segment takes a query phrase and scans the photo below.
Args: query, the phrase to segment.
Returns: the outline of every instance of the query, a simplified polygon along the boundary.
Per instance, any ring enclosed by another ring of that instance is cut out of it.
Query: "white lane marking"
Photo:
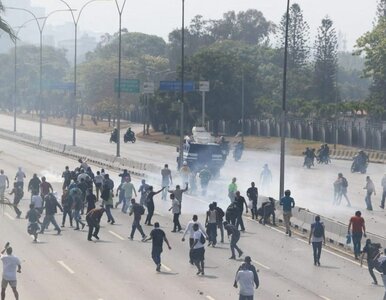
[[[348,258],[331,251],[327,249],[323,248],[323,251],[333,255],[349,262],[356,265],[360,266],[360,263],[354,261]],[[306,242],[306,241],[299,238],[295,238],[295,239],[304,243],[308,244],[308,242]],[[368,267],[363,265],[362,267],[367,269]]]
[[[15,220],[15,218],[8,213],[6,212],[3,214],[6,216],[11,220]]]
[[[109,231],[109,233],[113,235],[119,239],[121,240],[125,240],[123,237],[116,233],[112,231]]]
[[[331,299],[321,295],[319,295],[319,297],[325,300],[331,300]]]
[[[256,264],[259,265],[264,268],[268,270],[270,270],[270,267],[267,266],[255,260],[251,260]]]
[[[68,266],[62,261],[57,261],[59,264],[71,274],[72,274],[76,273]]]
[[[170,268],[167,266],[161,263],[161,265],[166,271],[171,272],[172,271],[171,268]]]
[[[209,300],[214,300],[216,299],[210,296],[211,295],[206,295],[206,298]]]

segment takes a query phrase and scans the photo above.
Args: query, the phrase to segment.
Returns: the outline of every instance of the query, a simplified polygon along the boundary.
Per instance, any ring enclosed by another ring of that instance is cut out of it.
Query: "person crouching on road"
[[[102,216],[105,211],[105,208],[101,207],[102,208],[96,208],[92,209],[87,213],[86,218],[87,223],[89,228],[88,233],[88,241],[92,241],[92,237],[97,238],[95,239],[99,240],[98,234],[100,229],[100,221]]]
[[[230,245],[230,247],[232,255],[229,259],[236,259],[235,252],[235,248],[238,252],[240,258],[241,257],[243,253],[243,252],[237,245],[238,240],[239,242],[240,236],[240,232],[235,225],[229,224],[228,222],[224,221],[223,224],[225,229],[226,229],[228,237],[231,236]]]

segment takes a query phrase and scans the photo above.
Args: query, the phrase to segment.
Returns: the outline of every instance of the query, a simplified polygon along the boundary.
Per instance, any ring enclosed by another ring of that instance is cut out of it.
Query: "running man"
[[[19,298],[19,294],[17,290],[17,284],[16,271],[21,274],[21,264],[19,258],[12,255],[12,247],[9,247],[9,242],[7,242],[4,249],[1,252],[1,259],[3,263],[2,289],[1,290],[1,300],[5,300],[5,292],[9,283],[13,291],[16,300],[20,299]],[[3,255],[6,251],[7,255]]]
[[[156,271],[159,272],[161,271],[161,254],[163,250],[163,244],[164,240],[167,245],[169,250],[171,250],[171,247],[166,237],[166,236],[165,232],[161,229],[159,228],[160,226],[158,222],[155,222],[154,227],[154,228],[151,232],[149,238],[146,239],[145,242],[151,240],[152,240],[152,258],[154,262],[156,265]]]
[[[236,249],[240,257],[242,256],[243,252],[237,245],[238,240],[239,242],[240,236],[240,232],[237,228],[237,227],[231,224],[230,224],[226,221],[224,221],[223,224],[225,229],[226,229],[228,237],[231,236],[230,244],[231,254],[232,254],[230,258],[228,259],[236,259],[235,253],[235,249]]]
[[[168,164],[165,164],[164,167],[165,168],[161,170],[162,182],[161,186],[164,188],[165,188],[162,193],[162,200],[166,200],[167,192],[169,187],[172,183],[172,179],[171,170],[168,168]]]
[[[280,205],[283,206],[283,216],[284,222],[286,229],[286,234],[288,234],[290,238],[292,234],[290,227],[290,220],[292,216],[292,208],[296,207],[295,206],[295,202],[293,198],[289,196],[291,195],[291,194],[290,190],[286,190],[285,192],[285,196],[280,200]]]

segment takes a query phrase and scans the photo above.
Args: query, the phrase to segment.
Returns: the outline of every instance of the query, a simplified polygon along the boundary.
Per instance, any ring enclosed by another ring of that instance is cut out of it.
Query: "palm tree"
[[[9,35],[12,40],[15,40],[16,38],[16,37],[12,29],[6,21],[0,16],[0,31],[3,31]],[[1,0],[0,1],[0,14],[4,12],[5,10],[5,9],[1,1]]]

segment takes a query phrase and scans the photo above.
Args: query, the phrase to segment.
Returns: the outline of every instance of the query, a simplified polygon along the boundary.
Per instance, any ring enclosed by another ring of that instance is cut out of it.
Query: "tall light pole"
[[[245,117],[245,94],[244,90],[245,90],[244,84],[245,86],[244,79],[244,67],[242,70],[242,84],[241,88],[242,94],[242,102],[241,109],[242,116],[241,123],[242,121],[241,127],[242,129],[241,140],[244,145],[244,135]]]
[[[67,11],[69,10],[55,10],[51,12],[44,17],[37,17],[33,12],[29,10],[24,8],[10,7],[6,7],[6,9],[8,9],[24,11],[30,14],[36,22],[36,23],[38,27],[39,33],[40,40],[39,38],[40,52],[40,60],[39,91],[39,138],[40,142],[42,139],[42,116],[43,118],[42,111],[43,108],[42,91],[43,86],[42,81],[42,77],[43,61],[42,63],[43,56],[42,52],[43,44],[43,31],[45,27],[48,18],[53,14],[57,12]],[[41,18],[43,21],[41,24],[39,21]]]
[[[123,12],[126,2],[126,0],[124,0],[122,6],[119,5],[118,0],[115,0],[116,5],[119,16],[119,46],[118,53],[118,81],[117,102],[117,132],[118,130],[117,137],[117,141],[116,156],[120,158],[120,119],[121,113],[120,109],[121,103],[121,61],[122,51],[121,47],[122,41],[122,33],[121,35],[122,27],[122,16]]]
[[[74,85],[72,109],[73,125],[73,134],[72,145],[76,147],[76,131],[77,109],[76,101],[77,97],[77,50],[78,30],[78,26],[79,20],[84,8],[90,4],[90,3],[100,1],[110,1],[108,0],[91,0],[87,2],[81,7],[77,16],[77,18],[74,13],[75,9],[72,9],[69,4],[65,1],[63,0],[58,0],[60,1],[67,6],[71,14],[74,25],[74,76],[73,74],[74,80]]]
[[[285,161],[285,134],[286,112],[286,101],[287,79],[287,68],[288,46],[288,36],[290,16],[289,17],[290,4],[290,0],[287,0],[286,20],[285,35],[284,57],[283,76],[283,88],[282,103],[281,126],[281,140],[280,163],[280,179],[279,200],[284,194],[284,183]]]
[[[14,127],[13,129],[15,133],[16,132],[17,120],[17,42],[20,31],[26,24],[32,21],[35,21],[35,19],[30,19],[21,25],[16,28],[19,28],[15,32],[15,37],[17,37],[13,40],[14,42],[14,88],[13,107]]]
[[[184,70],[185,66],[184,61],[184,41],[185,37],[184,28],[184,24],[185,4],[185,0],[182,0],[182,18],[181,39],[181,91],[180,102],[181,106],[180,119],[180,129],[179,158],[179,162],[178,167],[181,167],[183,162],[183,146],[184,114]]]

